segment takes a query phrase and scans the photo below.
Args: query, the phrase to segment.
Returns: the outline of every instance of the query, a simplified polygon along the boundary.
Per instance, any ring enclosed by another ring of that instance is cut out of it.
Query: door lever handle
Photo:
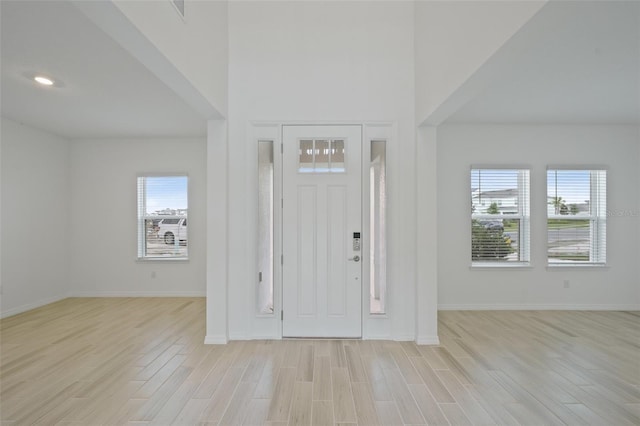
[[[360,257],[357,255],[353,256],[355,257],[349,258],[347,259],[350,261],[358,262],[360,261]]]

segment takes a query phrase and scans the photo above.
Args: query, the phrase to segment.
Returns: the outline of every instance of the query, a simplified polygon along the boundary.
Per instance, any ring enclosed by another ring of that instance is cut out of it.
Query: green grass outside
[[[518,231],[518,223],[517,221],[505,220],[504,223],[504,231],[507,232],[511,232]]]
[[[589,228],[590,224],[588,219],[575,220],[555,219],[548,219],[548,229],[556,229],[579,228]]]
[[[548,229],[557,229],[580,228],[588,228],[590,224],[588,219],[569,220],[567,219],[548,219]],[[504,222],[504,228],[505,232],[518,232],[518,221],[514,220],[510,220],[506,219]]]

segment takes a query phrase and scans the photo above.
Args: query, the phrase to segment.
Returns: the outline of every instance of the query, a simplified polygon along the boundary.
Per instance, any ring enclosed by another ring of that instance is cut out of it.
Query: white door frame
[[[344,121],[316,122],[310,121],[252,121],[247,124],[247,140],[250,152],[254,152],[257,159],[257,145],[259,140],[270,140],[274,142],[274,207],[281,206],[282,192],[282,159],[279,148],[282,144],[282,128],[286,125],[332,126],[330,125],[362,125],[362,177],[361,181],[362,207],[362,261],[362,276],[361,280],[362,292],[362,340],[393,339],[391,322],[393,315],[392,309],[393,291],[391,285],[387,290],[387,313],[372,315],[369,308],[369,286],[370,280],[369,267],[369,191],[364,189],[370,186],[367,160],[371,154],[371,140],[387,140],[388,179],[393,179],[395,172],[392,165],[395,154],[393,146],[397,133],[397,125],[393,122],[366,122],[354,120],[355,121]],[[247,338],[254,339],[282,339],[282,267],[281,262],[283,225],[281,208],[274,208],[274,310],[273,314],[258,314],[255,309],[257,293],[254,287],[250,287],[251,311],[247,313],[250,319],[250,329]],[[248,233],[249,243],[248,247],[256,246],[257,231],[255,225],[251,225]],[[249,179],[249,194],[254,193],[257,200],[257,179]],[[251,266],[256,273],[252,275],[257,277],[257,253],[251,257],[254,261]],[[257,176],[257,165],[250,161],[254,170],[248,174],[252,177]],[[389,264],[387,274],[389,279],[391,269]]]

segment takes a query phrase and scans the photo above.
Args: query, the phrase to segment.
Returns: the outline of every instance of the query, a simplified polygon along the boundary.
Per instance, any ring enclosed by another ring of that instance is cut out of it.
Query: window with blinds
[[[188,259],[188,224],[187,220],[188,206],[188,177],[184,175],[177,175],[173,176],[138,176],[137,181],[138,239],[138,259]]]
[[[528,264],[530,260],[530,171],[525,169],[472,168],[470,177],[471,189],[471,254],[472,266],[510,266]]]
[[[589,264],[606,264],[606,169],[575,169],[547,168],[547,256],[549,266],[555,266]]]

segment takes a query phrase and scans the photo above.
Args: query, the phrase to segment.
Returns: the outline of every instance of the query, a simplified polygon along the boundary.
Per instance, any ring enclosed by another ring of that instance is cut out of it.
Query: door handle
[[[355,257],[349,258],[347,259],[350,261],[358,262],[360,261],[360,257],[357,255],[353,256]]]

